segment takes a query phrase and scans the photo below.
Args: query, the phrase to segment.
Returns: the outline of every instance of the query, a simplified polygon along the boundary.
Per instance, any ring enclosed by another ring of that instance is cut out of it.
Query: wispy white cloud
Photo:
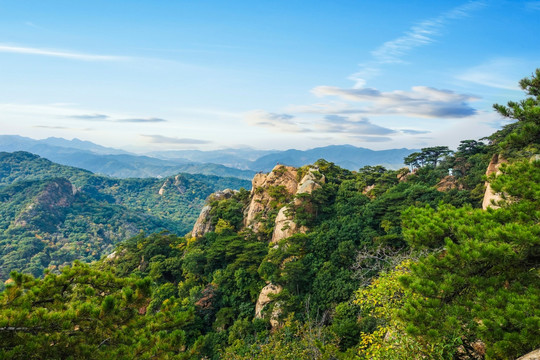
[[[55,57],[69,59],[85,61],[125,61],[130,59],[129,57],[106,55],[102,55],[82,53],[66,50],[55,50],[39,48],[28,47],[0,44],[0,52],[9,53],[32,55]]]
[[[24,24],[27,26],[37,29],[41,29],[43,28],[30,21],[26,21]]]
[[[312,131],[308,129],[299,125],[293,120],[295,116],[288,114],[284,114],[272,113],[261,110],[255,110],[250,112],[246,113],[245,120],[249,126],[253,126],[264,127],[272,130],[277,132],[300,133],[309,132]]]
[[[528,74],[523,74],[522,69],[534,68],[535,64],[520,59],[510,58],[495,58],[473,67],[466,70],[456,76],[458,80],[495,88],[511,90],[520,90],[515,79],[519,79]]]
[[[431,131],[424,130],[406,129],[401,129],[400,131],[405,134],[411,135],[415,135],[431,133]]]
[[[115,120],[115,122],[126,123],[158,123],[167,122],[167,120],[160,118],[128,118],[126,119],[121,119]]]
[[[352,135],[348,137],[356,140],[364,142],[388,142],[393,140],[392,138],[384,136],[372,136],[356,135]]]
[[[532,10],[540,10],[540,1],[530,1],[525,4],[525,5],[527,9]]]
[[[385,64],[400,63],[404,62],[404,57],[414,49],[434,42],[436,37],[440,35],[441,31],[448,22],[466,17],[472,12],[485,6],[484,1],[472,1],[448,11],[442,14],[437,17],[421,21],[405,31],[403,35],[384,43],[376,49],[371,52],[371,60],[363,64],[360,64],[360,70],[350,76],[350,79],[356,82],[355,87],[364,87],[367,78],[378,75],[381,71],[381,67]]]
[[[155,144],[181,145],[191,145],[208,144],[212,142],[205,140],[190,138],[182,138],[170,137],[159,135],[139,135],[145,138],[149,142]]]
[[[48,129],[63,130],[70,129],[70,128],[62,126],[57,126],[39,125],[35,125],[34,128],[43,128]]]
[[[396,131],[389,128],[382,127],[372,123],[368,118],[363,118],[334,115],[326,115],[322,123],[316,125],[321,132],[328,133],[343,133],[350,134],[373,135],[387,135],[396,133]]]
[[[441,90],[430,87],[422,86],[415,86],[409,91],[403,91],[399,90],[388,92],[383,92],[373,88],[361,88],[347,89],[329,86],[318,86],[311,91],[318,97],[331,96],[336,96],[344,100],[361,103],[364,105],[362,108],[356,109],[347,106],[341,110],[337,108],[331,108],[332,113],[345,114],[358,114],[381,115],[395,114],[413,117],[440,118],[460,118],[470,116],[475,114],[476,110],[469,105],[470,101],[478,100],[474,96],[456,93],[448,90]],[[320,107],[315,107],[314,110],[320,110]]]
[[[103,114],[85,114],[81,115],[73,115],[67,116],[70,118],[84,120],[91,120],[104,121],[110,118],[110,116]]]
[[[82,120],[93,121],[105,121],[123,123],[156,123],[167,122],[167,119],[153,117],[149,118],[124,118],[114,119],[112,116],[104,114],[83,114],[81,115],[71,115],[67,117],[69,118]]]

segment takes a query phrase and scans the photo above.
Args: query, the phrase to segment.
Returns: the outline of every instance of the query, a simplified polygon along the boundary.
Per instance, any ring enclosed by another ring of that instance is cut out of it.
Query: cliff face
[[[489,207],[496,209],[500,207],[497,204],[498,201],[502,200],[502,196],[498,193],[494,193],[489,182],[487,180],[485,184],[486,188],[483,200],[482,207],[485,211]],[[508,162],[499,155],[500,154],[495,154],[492,158],[486,172],[486,176],[493,174],[500,175],[500,169],[501,164]]]
[[[171,178],[169,178],[164,182],[159,191],[159,195],[164,195],[168,188],[172,187],[173,185],[180,194],[184,194],[186,191],[186,187],[184,184],[184,180],[182,176],[183,175],[176,175],[173,182]]]
[[[300,232],[305,232],[307,228],[297,225],[290,214],[295,207],[302,205],[310,205],[298,195],[310,194],[325,182],[324,176],[317,173],[317,168],[304,169],[304,176],[298,182],[299,170],[289,166],[277,165],[269,174],[258,173],[253,179],[249,202],[243,212],[243,227],[251,229],[255,234],[263,230],[265,221],[269,220],[273,210],[273,217],[277,213],[273,227],[271,242],[274,243]],[[210,202],[230,198],[236,193],[228,189],[213,194],[208,198],[206,206],[202,210],[190,234],[191,237],[201,237],[208,232],[213,231]]]
[[[271,190],[280,189],[285,195],[293,196],[296,192],[298,185],[297,176],[298,174],[297,169],[289,166],[277,165],[270,173],[266,174],[259,173],[253,178],[250,202],[244,213],[244,226],[250,228],[256,233],[262,230],[263,221],[267,219],[270,208],[269,207],[270,201],[275,200]]]
[[[207,233],[215,230],[214,226],[211,220],[211,206],[209,203],[213,201],[217,201],[230,198],[237,192],[230,189],[224,189],[226,190],[216,192],[216,193],[210,195],[210,196],[207,200],[207,204],[203,208],[194,226],[192,231],[187,235],[194,238],[198,238],[203,236]]]
[[[297,225],[293,220],[292,216],[289,215],[293,207],[303,205],[310,205],[305,203],[306,200],[302,200],[297,196],[301,194],[310,194],[315,190],[321,187],[321,183],[325,182],[324,175],[318,180],[315,174],[316,168],[310,168],[308,172],[297,185],[294,198],[293,203],[285,206],[280,209],[276,218],[271,243],[276,243],[297,233],[305,233],[308,229],[304,226]]]

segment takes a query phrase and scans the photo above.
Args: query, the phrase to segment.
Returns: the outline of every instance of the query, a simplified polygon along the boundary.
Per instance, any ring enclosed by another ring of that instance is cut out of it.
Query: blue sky
[[[214,149],[246,146],[263,149],[309,148],[334,144],[348,144],[376,149],[446,145],[455,147],[460,140],[487,136],[506,122],[492,111],[492,104],[524,98],[516,83],[540,65],[540,1],[316,1],[64,1],[0,1],[0,133],[42,138],[53,136],[88,140],[104,145],[139,151],[178,149]]]

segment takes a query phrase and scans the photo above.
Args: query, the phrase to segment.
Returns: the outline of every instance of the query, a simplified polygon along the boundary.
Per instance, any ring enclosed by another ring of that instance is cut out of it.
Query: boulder
[[[274,295],[278,294],[282,291],[282,287],[279,285],[275,285],[270,283],[264,287],[261,291],[256,304],[255,313],[256,318],[263,318],[262,311],[266,305],[273,301],[269,295]],[[276,304],[270,317],[270,323],[273,328],[277,327],[279,324],[278,318],[280,313],[280,310],[278,304]]]
[[[537,349],[527,354],[522,356],[515,360],[540,360],[540,349]]]

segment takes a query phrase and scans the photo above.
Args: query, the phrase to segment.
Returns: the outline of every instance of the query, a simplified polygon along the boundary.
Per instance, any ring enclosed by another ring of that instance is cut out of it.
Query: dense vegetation
[[[428,147],[406,157],[413,172],[369,166],[353,173],[321,159],[315,164],[318,177],[326,179],[321,187],[302,197],[290,211],[296,223],[310,228],[306,233],[298,233],[275,244],[268,244],[268,230],[258,234],[242,224],[250,194],[242,190],[230,198],[212,201],[210,215],[214,230],[197,239],[167,233],[141,234],[118,244],[114,254],[90,266],[78,263],[38,280],[14,272],[4,292],[0,294],[0,339],[4,345],[0,354],[12,358],[86,358],[278,359],[513,359],[540,346],[540,221],[540,68],[533,77],[520,82],[529,97],[522,102],[494,107],[502,114],[516,121],[491,136],[488,143],[465,139],[454,153],[443,147]],[[498,208],[481,209],[486,168],[495,153],[509,161],[489,178],[492,188],[503,196]],[[254,318],[256,298],[267,283],[279,285],[282,290],[271,295],[272,301],[263,309],[261,318]],[[271,188],[271,208],[288,201],[279,188]]]
[[[44,269],[49,267],[53,269],[66,265],[78,259],[88,262],[99,259],[113,250],[115,244],[142,231],[150,233],[166,230],[182,235],[190,231],[207,196],[218,189],[248,187],[250,182],[238,179],[209,176],[181,174],[174,177],[162,179],[117,179],[94,175],[88,171],[56,164],[32,154],[22,152],[0,153],[0,278],[2,282],[7,279],[11,270],[23,271],[40,277]]]

